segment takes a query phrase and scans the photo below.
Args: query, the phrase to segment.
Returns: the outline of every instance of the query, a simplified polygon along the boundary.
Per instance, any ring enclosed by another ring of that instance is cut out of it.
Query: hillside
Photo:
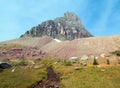
[[[3,42],[0,43],[1,46],[5,44],[18,44],[24,46],[32,46],[30,47],[39,46],[40,47],[52,41],[52,38],[51,38],[47,36],[42,36],[44,37],[33,37],[35,38],[31,37],[27,37],[15,39]]]
[[[73,57],[73,56],[80,57],[84,55],[86,55],[90,56],[94,55],[109,54],[109,53],[120,49],[120,36],[116,36],[100,37],[93,37],[80,39],[76,39],[71,41],[59,41],[61,42],[55,41],[59,39],[54,39],[47,36],[42,36],[44,37],[37,37],[33,38],[31,37],[21,38],[13,40],[0,43],[1,48],[2,46],[6,46],[7,48],[7,45],[11,44],[15,44],[20,46],[35,47],[44,52],[48,55],[46,56],[50,55],[49,56],[58,58],[58,57],[62,58],[66,58]]]
[[[55,57],[69,58],[70,57],[75,56],[79,57],[83,55],[94,55],[107,54],[116,50],[119,50],[120,48],[120,36],[111,36],[107,37],[94,37],[81,39],[77,39],[72,41],[66,41],[59,43],[53,44],[55,45],[49,44],[49,43],[41,48],[42,50],[51,54],[51,55],[55,55]]]

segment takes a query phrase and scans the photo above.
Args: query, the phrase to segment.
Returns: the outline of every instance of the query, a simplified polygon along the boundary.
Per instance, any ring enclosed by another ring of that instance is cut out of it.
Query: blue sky
[[[64,12],[68,12],[67,11],[71,12],[75,12],[81,20],[86,29],[90,32],[95,36],[102,36],[119,35],[120,33],[120,0],[0,0],[0,41],[3,41],[12,39],[17,38],[22,34],[23,34],[32,27],[37,25],[44,21],[52,19],[63,16]]]

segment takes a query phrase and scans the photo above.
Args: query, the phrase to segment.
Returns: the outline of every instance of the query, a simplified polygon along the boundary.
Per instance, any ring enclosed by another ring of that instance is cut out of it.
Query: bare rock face
[[[59,17],[53,20],[50,20],[43,22],[37,26],[33,27],[32,29],[28,31],[23,35],[20,36],[22,37],[27,36],[36,37],[40,37],[45,35],[55,38],[62,40],[71,40],[79,38],[92,37],[92,35],[86,30],[82,24],[82,23],[78,17],[77,18],[76,14],[70,12],[66,12],[68,13],[65,13],[63,17]]]
[[[47,54],[39,49],[40,48],[34,47],[23,47],[21,48],[16,48],[18,49],[14,48],[16,49],[11,49],[7,51],[4,51],[0,53],[0,57],[4,58],[5,59],[9,59],[13,58],[18,59],[31,58],[41,59],[45,57],[46,55]]]

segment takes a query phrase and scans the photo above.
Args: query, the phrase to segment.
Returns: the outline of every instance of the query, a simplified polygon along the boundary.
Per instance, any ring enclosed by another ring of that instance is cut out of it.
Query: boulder
[[[16,68],[12,69],[12,71],[10,72],[15,72]]]
[[[105,54],[103,54],[99,55],[103,58],[105,57]]]
[[[1,62],[0,64],[0,68],[4,69],[12,67],[11,65],[7,63],[3,63]]]
[[[88,60],[88,56],[87,55],[83,55],[80,60]]]
[[[82,70],[84,68],[80,67],[75,67],[74,70]]]
[[[71,57],[70,56],[69,61],[74,62],[78,61],[78,57]]]
[[[86,62],[82,62],[81,65],[82,66],[87,66],[87,63]]]
[[[29,64],[34,65],[35,65],[35,62],[33,61],[29,61]]]

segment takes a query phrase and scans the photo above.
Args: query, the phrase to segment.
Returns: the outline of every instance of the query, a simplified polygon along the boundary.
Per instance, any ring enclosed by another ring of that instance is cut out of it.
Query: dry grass
[[[25,46],[32,46],[32,47],[36,46],[41,47],[52,41],[52,38],[51,38],[47,36],[42,36],[44,37],[34,37],[34,38],[32,37],[28,37],[20,38],[12,40],[7,41],[0,43],[1,44],[19,44]]]
[[[120,83],[120,74],[119,76],[120,70],[120,66],[104,66],[100,64],[101,66],[102,67],[98,67],[91,65],[89,65],[85,67],[82,67],[77,64],[79,63],[72,63],[72,65],[70,66],[66,66],[63,62],[63,60],[48,58],[49,59],[39,60],[34,60],[34,61],[37,65],[42,64],[46,65],[45,66],[41,68],[35,69],[25,69],[25,66],[20,66],[19,64],[16,68],[15,72],[12,73],[11,70],[14,68],[7,69],[1,72],[0,73],[0,88],[26,88],[31,85],[39,81],[44,77],[46,77],[46,68],[51,65],[52,65],[57,74],[58,73],[59,73],[61,80],[60,85],[61,83],[61,88],[119,88],[120,86],[119,81]],[[75,70],[75,67],[77,67],[79,66],[79,69],[77,70]],[[20,61],[16,61],[17,64]],[[13,59],[12,63],[14,61]],[[57,61],[57,65],[56,63]]]
[[[28,88],[26,87],[30,86],[36,82],[39,81],[44,77],[46,77],[46,67],[41,68],[37,69],[25,69],[25,66],[22,65],[24,64],[20,65],[22,64],[18,65],[9,69],[3,70],[5,71],[0,72],[0,88]],[[12,73],[12,69],[13,69],[16,68],[14,73],[13,71]],[[19,61],[15,62],[18,64]]]
[[[1,44],[0,47],[0,51],[6,51],[11,49],[12,48],[19,48],[23,46],[19,44]]]
[[[119,81],[120,83],[120,77],[119,72],[120,74],[120,70],[119,66],[117,67],[118,66],[114,67],[103,67],[99,68],[91,66],[89,67],[80,68],[79,70],[75,70],[74,67],[74,66],[67,67],[65,66],[61,66],[63,67],[59,67],[55,70],[61,74],[61,84],[62,88],[119,88],[120,86]]]

